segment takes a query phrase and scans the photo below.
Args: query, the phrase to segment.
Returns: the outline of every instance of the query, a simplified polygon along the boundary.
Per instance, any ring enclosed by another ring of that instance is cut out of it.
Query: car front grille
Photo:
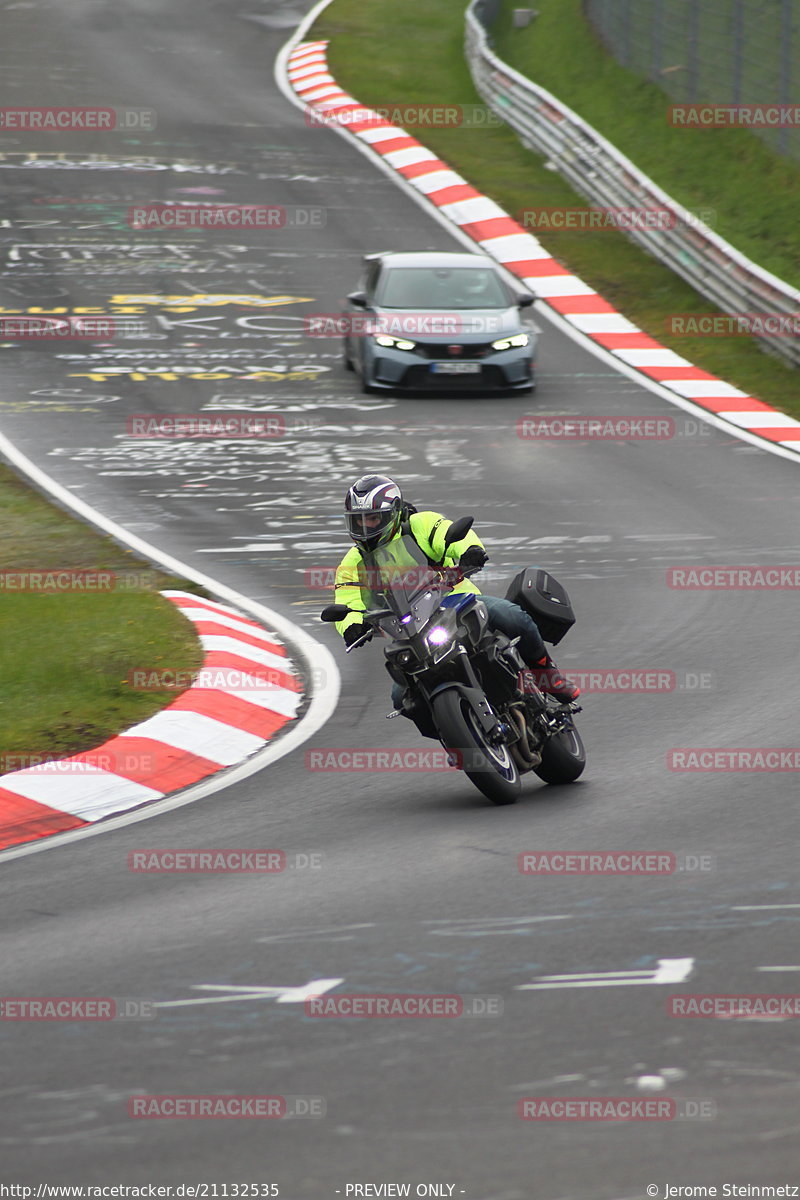
[[[449,343],[430,343],[418,342],[415,352],[429,359],[443,361],[450,360],[457,361],[461,359],[472,359],[485,357],[493,352],[491,343],[456,343],[454,340],[453,344],[460,344],[461,352],[456,355],[451,354],[448,348]]]
[[[448,391],[480,391],[498,389],[508,386],[503,372],[497,366],[484,366],[480,373],[470,374],[440,374],[432,372],[427,366],[411,366],[404,374],[402,386],[421,391],[435,392]]]

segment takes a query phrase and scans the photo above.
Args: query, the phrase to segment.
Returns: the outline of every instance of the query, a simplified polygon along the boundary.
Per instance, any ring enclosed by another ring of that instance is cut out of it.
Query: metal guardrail
[[[754,334],[765,348],[795,366],[800,366],[800,340],[796,332],[800,318],[800,291],[758,266],[713,232],[693,214],[670,197],[609,142],[557,98],[499,59],[490,48],[487,29],[499,10],[499,0],[472,0],[466,12],[465,55],[477,91],[485,102],[514,129],[525,147],[546,156],[556,168],[591,205],[604,209],[667,210],[671,215],[662,227],[637,227],[624,230],[627,236],[663,262],[725,313],[763,318],[762,331]]]

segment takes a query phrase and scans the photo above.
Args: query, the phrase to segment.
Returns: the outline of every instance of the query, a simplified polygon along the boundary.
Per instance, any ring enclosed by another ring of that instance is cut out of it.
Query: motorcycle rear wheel
[[[586,752],[580,735],[573,725],[547,740],[541,750],[542,762],[534,770],[535,774],[546,783],[555,785],[573,783],[583,772],[586,765]]]

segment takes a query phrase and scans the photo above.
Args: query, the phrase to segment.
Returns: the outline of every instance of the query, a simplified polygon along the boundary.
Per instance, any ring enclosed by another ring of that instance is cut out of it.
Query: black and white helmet
[[[358,547],[370,553],[393,538],[399,530],[403,515],[403,501],[399,486],[391,478],[377,474],[368,474],[357,480],[349,489],[345,498],[345,522],[349,534]]]

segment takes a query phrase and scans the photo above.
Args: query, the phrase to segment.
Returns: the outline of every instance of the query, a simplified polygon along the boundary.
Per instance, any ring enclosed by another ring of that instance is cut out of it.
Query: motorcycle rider
[[[483,544],[472,529],[458,542],[445,547],[444,536],[452,522],[439,513],[431,511],[418,512],[413,506],[404,503],[400,488],[390,477],[372,472],[360,478],[349,488],[345,498],[345,523],[353,544],[340,563],[335,576],[335,602],[353,609],[336,627],[348,647],[363,638],[363,645],[374,636],[359,614],[370,607],[370,590],[364,575],[362,553],[370,553],[401,538],[404,524],[428,561],[444,568],[481,569],[489,559]],[[579,688],[564,678],[548,654],[536,623],[526,611],[507,599],[483,594],[470,578],[462,578],[452,590],[457,593],[471,592],[479,594],[488,611],[489,626],[512,639],[519,638],[517,648],[526,665],[535,673],[537,685],[565,705],[580,696]],[[404,689],[396,683],[391,691],[394,708],[409,716],[403,705]]]

